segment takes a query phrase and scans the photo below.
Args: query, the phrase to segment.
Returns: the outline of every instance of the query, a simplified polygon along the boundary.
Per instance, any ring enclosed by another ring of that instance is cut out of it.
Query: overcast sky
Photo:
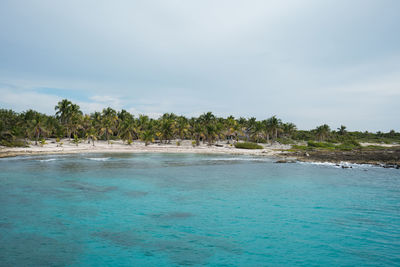
[[[0,108],[10,108],[20,112],[31,108],[54,115],[54,106],[60,99],[67,98],[80,105],[83,111],[88,113],[109,106],[119,110],[123,108],[135,114],[147,114],[153,116],[168,112],[190,116],[209,111],[221,116],[231,115],[264,119],[274,115],[296,124],[300,129],[310,129],[326,122],[334,129],[343,124],[352,130],[387,131],[391,129],[400,130],[400,0],[276,0],[250,1],[180,0],[106,1],[56,0],[30,1],[0,0]]]

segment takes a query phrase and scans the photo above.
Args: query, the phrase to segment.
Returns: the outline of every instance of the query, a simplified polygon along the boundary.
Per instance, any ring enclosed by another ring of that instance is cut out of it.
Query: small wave
[[[379,166],[370,164],[361,164],[346,162],[340,162],[339,164],[342,168],[342,166],[346,167],[359,168],[379,168]]]
[[[266,162],[272,162],[272,159],[266,158],[254,158],[236,157],[229,157],[225,158],[207,158],[202,160],[209,161],[249,161]]]
[[[54,158],[49,158],[51,159],[46,159],[38,160],[41,162],[48,162],[58,160]]]
[[[96,161],[106,161],[110,159],[110,157],[106,157],[104,158],[87,158],[85,159]]]
[[[376,168],[377,166],[369,164],[361,164],[346,162],[335,163],[327,162],[298,162],[301,164],[308,164],[320,166],[325,166],[337,168]]]
[[[299,162],[300,164],[311,165],[324,166],[328,166],[333,167],[340,168],[342,167],[338,164],[329,162]]]

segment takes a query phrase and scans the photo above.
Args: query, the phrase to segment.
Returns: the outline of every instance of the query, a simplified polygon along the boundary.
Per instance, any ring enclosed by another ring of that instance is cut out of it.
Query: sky
[[[345,125],[349,130],[378,131],[400,130],[400,1],[396,0],[242,0],[203,0],[199,1],[179,0],[113,1],[91,0],[82,1],[34,0],[19,1],[0,0],[0,108],[12,109],[19,112],[30,109],[53,115],[55,103],[65,98],[77,103],[86,114],[109,106],[117,110],[126,109],[135,115],[144,114],[155,117],[168,111],[191,117],[210,111],[217,115],[264,119],[274,115],[287,122],[293,122],[301,129],[311,129],[326,122],[333,129]]]

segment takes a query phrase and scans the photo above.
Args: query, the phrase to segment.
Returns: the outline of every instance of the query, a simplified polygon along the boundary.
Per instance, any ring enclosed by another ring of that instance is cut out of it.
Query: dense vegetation
[[[249,142],[264,143],[276,141],[282,143],[294,143],[301,140],[310,141],[307,147],[327,146],[349,148],[362,141],[388,143],[400,141],[400,134],[393,130],[387,133],[353,132],[347,132],[345,126],[333,131],[326,124],[309,131],[297,130],[293,123],[284,123],[275,116],[262,120],[240,118],[236,119],[232,116],[225,118],[218,117],[209,112],[197,117],[188,118],[170,113],[166,113],[158,119],[153,119],[141,114],[136,117],[125,110],[117,111],[111,108],[106,108],[99,112],[95,112],[91,114],[83,114],[78,105],[72,103],[65,98],[55,106],[55,115],[51,116],[30,110],[18,114],[12,110],[0,109],[0,145],[7,146],[25,146],[32,140],[36,144],[43,143],[45,138],[68,138],[77,143],[82,139],[88,140],[95,145],[95,140],[113,140],[120,139],[130,144],[136,140],[141,140],[148,144],[154,142],[170,143],[172,139],[187,140],[194,140],[194,145],[198,145],[202,142],[210,144],[223,140],[232,142],[241,140]]]
[[[236,143],[235,144],[235,148],[248,149],[263,149],[263,146],[261,146],[255,143],[249,142],[238,142]]]

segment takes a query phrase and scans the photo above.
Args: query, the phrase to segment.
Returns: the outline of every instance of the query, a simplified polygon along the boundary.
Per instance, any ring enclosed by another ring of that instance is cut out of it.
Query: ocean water
[[[400,170],[354,165],[352,169],[343,169],[327,164],[274,164],[272,159],[241,156],[183,154],[80,154],[76,155],[54,155],[0,159],[0,266],[178,266],[182,265],[237,266],[400,266]]]

